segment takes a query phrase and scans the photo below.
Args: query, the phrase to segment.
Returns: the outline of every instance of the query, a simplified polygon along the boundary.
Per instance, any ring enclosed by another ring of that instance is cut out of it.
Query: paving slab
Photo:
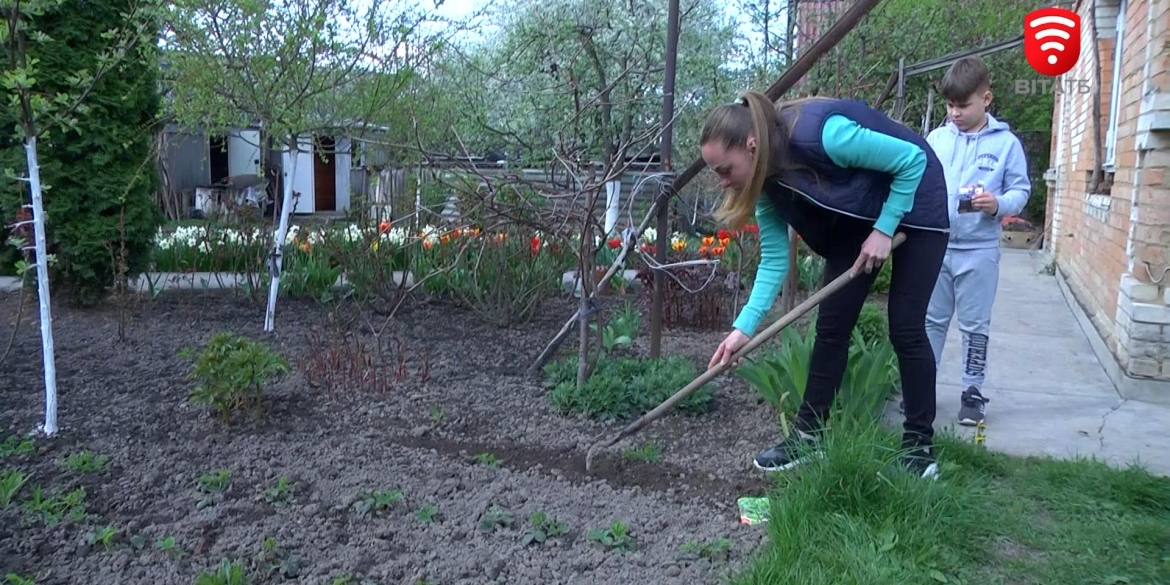
[[[22,279],[17,276],[0,276],[0,292],[8,293],[9,292],[17,292],[21,289],[22,283]]]
[[[1170,406],[1123,399],[1095,354],[1088,338],[1061,291],[1055,277],[1045,272],[1045,263],[1030,251],[1004,249],[996,304],[993,312],[988,354],[988,371],[983,393],[988,398],[986,444],[991,449],[1018,456],[1044,455],[1060,458],[1096,457],[1119,467],[1137,462],[1156,474],[1170,476]],[[951,322],[938,378],[938,412],[936,430],[950,429],[960,436],[973,439],[974,429],[956,425],[961,393],[961,336],[956,319]],[[900,426],[897,401],[890,402],[886,419]]]

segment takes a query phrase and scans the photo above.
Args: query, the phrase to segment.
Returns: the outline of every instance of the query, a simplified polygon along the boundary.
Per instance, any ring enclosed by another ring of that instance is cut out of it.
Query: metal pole
[[[679,0],[670,0],[668,11],[668,23],[662,121],[663,127],[660,152],[661,172],[671,172],[673,122],[677,48],[679,33]],[[660,269],[654,271],[650,353],[651,360],[660,357],[663,314],[665,277]],[[675,193],[663,193],[658,197],[655,258],[659,265],[665,264],[669,235],[668,217],[669,203]],[[663,190],[672,189],[668,184]]]

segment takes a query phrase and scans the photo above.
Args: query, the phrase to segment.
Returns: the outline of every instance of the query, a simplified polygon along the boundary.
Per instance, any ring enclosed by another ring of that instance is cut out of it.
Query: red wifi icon
[[[1045,76],[1057,76],[1067,73],[1076,65],[1080,54],[1081,19],[1079,14],[1067,9],[1055,7],[1046,7],[1027,13],[1024,18],[1024,49],[1026,59],[1033,69]]]

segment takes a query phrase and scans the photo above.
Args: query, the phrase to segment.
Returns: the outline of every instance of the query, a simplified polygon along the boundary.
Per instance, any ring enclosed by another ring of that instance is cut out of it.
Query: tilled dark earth
[[[750,466],[753,453],[776,439],[775,415],[738,379],[727,375],[716,381],[710,412],[698,417],[668,416],[595,457],[592,473],[585,474],[585,451],[601,433],[617,433],[623,425],[562,416],[553,409],[542,380],[524,374],[526,368],[574,310],[573,299],[549,300],[536,321],[510,330],[486,325],[472,313],[441,304],[405,307],[382,335],[401,340],[406,374],[383,395],[310,385],[297,364],[317,352],[333,330],[326,307],[311,301],[279,300],[274,333],[263,333],[264,307],[229,294],[168,292],[153,301],[137,300],[126,323],[126,341],[118,341],[119,312],[113,307],[85,310],[54,307],[60,435],[34,438],[35,453],[4,456],[0,473],[20,468],[30,478],[0,515],[0,572],[35,577],[37,584],[188,583],[223,559],[243,560],[257,575],[269,565],[258,559],[267,536],[298,562],[260,577],[256,582],[345,583],[432,583],[714,583],[736,571],[765,539],[764,529],[738,524],[736,498],[764,493],[767,481]],[[217,331],[230,331],[265,341],[291,361],[293,370],[268,389],[269,410],[260,422],[243,419],[229,427],[189,400],[191,359],[179,355],[184,347],[200,347]],[[43,420],[43,378],[37,304],[28,294],[12,351],[0,368],[0,439],[27,433]],[[46,499],[83,486],[86,518],[49,525],[25,507],[36,485]],[[662,354],[688,356],[701,372],[724,333],[666,330]],[[521,542],[533,512],[544,511],[569,529],[539,546]],[[629,525],[636,550],[608,551],[586,533],[619,521]],[[62,465],[63,458],[82,449],[110,457],[104,472],[76,472]],[[230,470],[228,489],[203,506],[196,476]],[[16,294],[0,295],[0,351],[7,346],[19,305]],[[375,490],[399,490],[403,498],[385,509],[362,514],[363,493]],[[658,462],[623,459],[621,452],[649,441],[662,448]],[[487,533],[479,529],[483,514],[497,507],[512,516],[512,525]],[[683,543],[710,544],[724,538],[732,542],[728,553],[698,556]],[[269,502],[264,492],[282,476],[290,478],[288,502]],[[108,547],[90,543],[87,535],[108,525],[120,531]],[[646,352],[650,314],[642,294],[643,328],[633,351]],[[433,523],[420,521],[417,511],[428,504],[438,510]],[[160,551],[156,542],[172,536],[178,554]],[[356,319],[365,336],[383,321]],[[480,453],[493,453],[500,465],[485,465]],[[574,331],[561,355],[577,342]]]

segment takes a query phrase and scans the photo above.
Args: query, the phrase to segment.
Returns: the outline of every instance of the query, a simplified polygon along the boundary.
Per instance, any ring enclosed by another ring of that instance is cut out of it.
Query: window
[[[1120,110],[1122,70],[1127,0],[1120,0],[1115,23],[1115,37],[1108,118],[1108,122],[1105,140],[1104,170],[1111,175],[1115,170],[1118,120]]]

